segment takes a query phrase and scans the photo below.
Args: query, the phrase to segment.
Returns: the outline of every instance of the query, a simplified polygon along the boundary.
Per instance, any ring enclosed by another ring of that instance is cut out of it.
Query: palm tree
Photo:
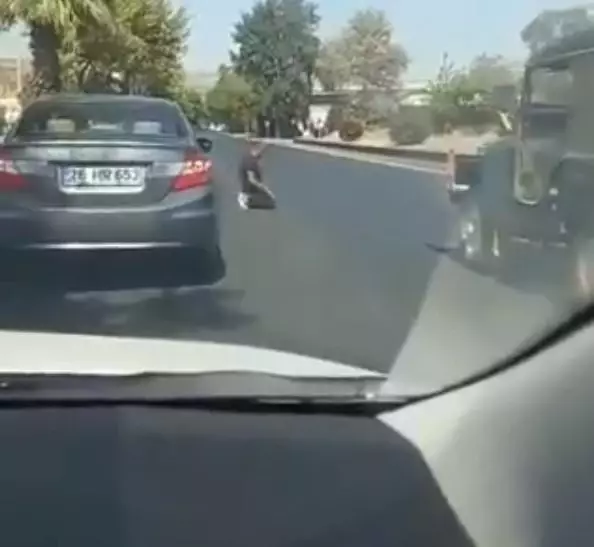
[[[27,26],[29,31],[33,73],[32,77],[36,94],[42,92],[56,92],[61,90],[62,86],[60,56],[61,49],[74,37],[77,29],[83,26],[104,27],[106,32],[115,31],[115,24],[111,15],[113,2],[118,0],[2,0],[0,8],[0,24],[10,25],[19,22]]]

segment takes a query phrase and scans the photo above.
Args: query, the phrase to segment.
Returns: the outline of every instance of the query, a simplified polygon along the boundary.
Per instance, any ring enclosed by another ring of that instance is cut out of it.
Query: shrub
[[[352,142],[360,139],[364,132],[364,126],[362,122],[355,120],[347,120],[342,123],[339,132],[339,136],[341,140],[348,142]]]
[[[329,111],[326,122],[327,126],[329,132],[332,133],[339,130],[344,122],[345,114],[343,105],[332,105]]]
[[[459,114],[458,125],[463,126],[478,127],[498,124],[498,119],[497,112],[493,109],[489,107],[480,105],[482,106],[461,108]]]
[[[397,116],[392,121],[390,125],[390,138],[394,144],[399,144],[406,145],[423,143],[431,134],[431,130],[426,124],[405,117]]]
[[[434,108],[432,111],[432,123],[434,132],[439,134],[451,132],[447,128],[453,129],[463,127],[469,127],[476,128],[478,133],[483,132],[485,127],[493,126],[498,124],[498,116],[496,111],[488,106],[478,105],[466,105],[457,107],[452,104],[446,108]]]
[[[450,107],[446,108],[436,108],[432,109],[432,132],[439,134],[450,134],[454,129],[460,125],[459,120],[459,113],[455,107]]]

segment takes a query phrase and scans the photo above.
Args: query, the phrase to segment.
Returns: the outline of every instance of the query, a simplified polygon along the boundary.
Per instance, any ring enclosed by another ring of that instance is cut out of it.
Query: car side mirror
[[[196,142],[200,148],[201,148],[204,153],[208,153],[212,150],[213,146],[213,142],[209,139],[204,137],[196,137]]]

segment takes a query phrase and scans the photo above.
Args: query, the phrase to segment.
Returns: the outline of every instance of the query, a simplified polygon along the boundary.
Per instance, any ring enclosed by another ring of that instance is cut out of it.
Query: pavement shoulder
[[[378,164],[441,175],[446,173],[446,162],[442,161],[386,155],[377,150],[362,150],[356,146],[344,147],[319,146],[318,143],[299,139],[294,140],[274,139],[261,139],[273,145],[285,147],[312,153],[322,154],[337,157],[363,162]]]

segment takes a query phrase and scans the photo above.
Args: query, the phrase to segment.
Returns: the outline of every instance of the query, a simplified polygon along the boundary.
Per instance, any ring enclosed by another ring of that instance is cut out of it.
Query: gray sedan
[[[37,100],[24,109],[21,117],[8,133],[0,149],[0,251],[17,250],[48,251],[168,249],[201,260],[220,260],[219,234],[212,180],[212,164],[206,155],[212,147],[212,140],[196,137],[189,123],[177,105],[164,99],[115,95],[70,95],[58,94]]]

